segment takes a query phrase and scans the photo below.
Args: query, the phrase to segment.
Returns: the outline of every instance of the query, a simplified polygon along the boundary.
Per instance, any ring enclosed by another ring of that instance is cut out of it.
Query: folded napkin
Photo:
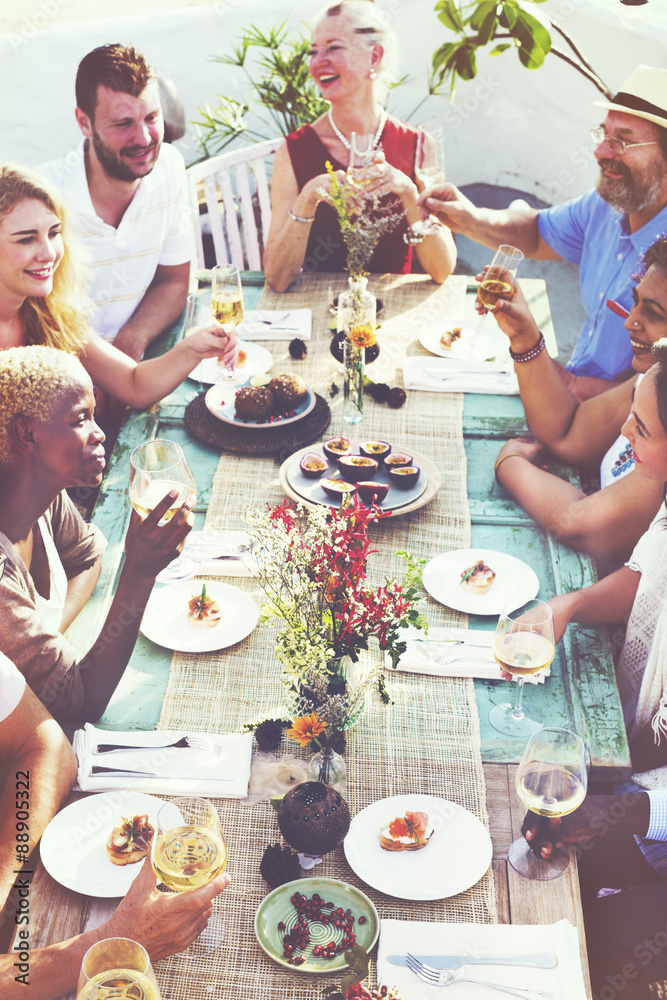
[[[237,328],[240,339],[249,341],[290,340],[297,337],[303,340],[311,339],[312,319],[312,310],[308,308],[302,308],[286,311],[256,310],[247,310],[243,321]]]
[[[252,734],[225,735],[205,733],[196,734],[211,740],[223,748],[224,752],[221,756],[195,747],[163,749],[164,744],[175,742],[188,733],[181,731],[143,731],[121,732],[98,729],[86,722],[84,729],[74,732],[73,746],[79,762],[77,790],[88,791],[101,791],[130,788],[137,791],[176,795],[200,795],[208,797],[242,798],[247,795],[252,753]],[[111,773],[95,775],[90,772],[93,766],[111,767],[116,769],[143,770],[155,772],[157,777],[130,776],[118,777]],[[121,750],[96,754],[98,744],[125,744],[146,747],[140,750]],[[225,773],[234,775],[231,780],[219,780],[216,775]]]
[[[459,628],[443,628],[429,627],[427,637],[422,630],[408,629],[402,635],[407,641],[407,649],[398,662],[396,670],[413,673],[452,677],[469,677],[496,680],[500,680],[500,669],[492,651],[495,633],[491,631]],[[533,684],[542,683],[551,672],[550,667],[541,674],[524,677],[525,681]],[[463,640],[463,645],[454,645],[446,640]],[[389,669],[389,657],[385,664]],[[476,648],[483,644],[486,648]]]
[[[406,389],[425,391],[482,393],[515,395],[519,393],[518,381],[510,363],[460,360],[422,356],[411,356],[405,359],[403,366],[403,381]]]
[[[413,922],[382,919],[377,964],[379,981],[389,987],[396,986],[403,1000],[422,1000],[429,997],[443,997],[443,990],[426,984],[408,969],[387,962],[387,955],[404,955],[408,952],[417,956],[467,954],[478,956],[485,954],[519,955],[531,953],[551,953],[557,955],[558,965],[552,969],[474,965],[465,966],[453,974],[514,987],[552,993],[554,1000],[585,1000],[586,992],[583,978],[577,931],[566,919],[550,925],[501,925]],[[456,997],[475,998],[488,991],[471,984],[462,984],[454,990]]]
[[[252,577],[256,561],[249,548],[250,540],[247,532],[240,530],[231,530],[223,529],[215,531],[205,529],[201,531],[192,531],[187,537],[182,553],[158,574],[156,581],[161,584],[166,584],[197,575],[206,576]],[[235,558],[219,558],[229,556]]]

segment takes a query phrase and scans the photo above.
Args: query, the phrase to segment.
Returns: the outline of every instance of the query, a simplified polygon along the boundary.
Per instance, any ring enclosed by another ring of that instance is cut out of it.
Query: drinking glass
[[[533,599],[517,607],[515,599],[504,606],[496,627],[493,649],[494,656],[498,663],[518,680],[514,704],[506,703],[494,706],[489,715],[489,721],[494,728],[505,735],[526,738],[541,727],[541,722],[526,715],[522,706],[523,687],[525,676],[538,673],[550,666],[555,654],[555,641],[551,607],[543,601]]]
[[[177,892],[186,892],[208,884],[224,871],[227,863],[227,850],[223,837],[217,812],[210,801],[196,796],[184,796],[165,803],[158,812],[156,829],[152,844],[152,864],[157,877],[167,888]],[[203,943],[205,950],[213,950],[222,940],[222,929],[213,919],[204,933],[206,939]],[[199,951],[195,941],[186,951],[180,954],[184,957],[195,957]]]
[[[364,135],[353,132],[351,135],[349,164],[346,173],[348,182],[354,187],[361,188],[368,185],[377,179],[376,172],[371,169],[374,164],[380,162],[385,158],[381,148],[373,148],[374,134]]]
[[[511,301],[515,296],[517,274],[524,255],[520,250],[509,245],[501,245],[496,252],[478,288],[477,298],[487,310],[494,307],[500,298]],[[482,328],[487,314],[486,310],[480,320],[468,345],[473,346]]]
[[[240,271],[237,267],[225,265],[215,265],[212,270],[211,311],[215,321],[221,325],[226,332],[241,323],[244,317],[244,305]],[[231,366],[224,369],[225,377],[231,381],[236,379],[235,367]]]
[[[445,181],[444,131],[441,123],[436,120],[429,119],[419,125],[418,130],[415,164],[415,175],[427,190]]]
[[[585,746],[579,737],[566,729],[549,727],[539,730],[530,737],[517,771],[516,782],[517,794],[528,809],[540,816],[554,818],[568,815],[581,805],[586,795],[587,781]],[[509,848],[508,859],[517,872],[529,878],[545,881],[560,876],[569,866],[569,851],[565,847],[555,848],[550,859],[535,856],[524,837],[520,837]]]
[[[208,321],[209,309],[208,294],[202,291],[190,293],[187,297],[185,320],[185,337],[189,336],[196,331],[209,325]],[[190,402],[204,391],[203,380],[203,359],[200,359],[197,369],[199,374],[199,389],[188,392],[185,396],[185,401]]]
[[[159,523],[165,524],[188,499],[196,500],[196,485],[182,449],[176,442],[166,439],[155,439],[139,446],[133,451],[130,460],[129,495],[132,506],[142,517],[146,517],[171,489],[178,489],[178,495]]]
[[[84,956],[77,986],[77,1000],[160,1000],[160,994],[147,951],[138,943],[130,939],[120,937],[104,939],[91,946]]]

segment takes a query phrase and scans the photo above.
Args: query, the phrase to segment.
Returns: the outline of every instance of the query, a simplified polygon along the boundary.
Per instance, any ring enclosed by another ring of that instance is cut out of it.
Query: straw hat
[[[659,69],[641,65],[632,72],[625,82],[622,89],[609,101],[596,101],[593,105],[609,110],[627,113],[650,121],[667,129],[667,69]]]

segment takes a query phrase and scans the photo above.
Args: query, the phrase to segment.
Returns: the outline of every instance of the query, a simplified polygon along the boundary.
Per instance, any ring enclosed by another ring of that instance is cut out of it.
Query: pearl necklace
[[[370,150],[369,152],[375,150],[378,144],[387,119],[387,113],[382,107],[380,111],[378,127],[374,135]],[[351,144],[337,126],[334,122],[331,105],[328,111],[328,118],[331,126],[334,132],[346,150],[351,152]]]

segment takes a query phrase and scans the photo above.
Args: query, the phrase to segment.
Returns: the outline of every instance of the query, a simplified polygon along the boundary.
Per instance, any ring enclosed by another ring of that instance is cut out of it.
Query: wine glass
[[[415,158],[415,176],[425,190],[445,181],[443,130],[442,125],[432,119],[419,126],[416,145]],[[442,223],[435,215],[430,214],[425,218],[412,224],[410,228],[415,235],[427,236],[442,228]]]
[[[167,888],[177,892],[187,892],[208,884],[225,870],[227,862],[227,849],[223,838],[217,811],[208,800],[194,796],[183,796],[163,804],[158,813],[156,829],[152,844],[152,864],[157,877]],[[209,951],[222,941],[222,928],[214,923],[207,928],[204,946]],[[194,942],[185,952],[180,953],[182,957],[194,957],[198,950]]]
[[[208,312],[204,315],[204,310],[208,310],[209,306],[207,292],[191,292],[187,297],[185,319],[185,337],[189,336],[198,330],[207,326]],[[199,379],[199,389],[186,393],[185,401],[190,402],[203,392],[203,368],[204,358],[199,361],[197,368]]]
[[[227,328],[233,328],[243,321],[244,315],[244,305],[240,271],[237,267],[229,265],[215,265],[212,270],[211,310],[214,320],[222,326],[227,333]],[[225,377],[230,381],[234,381],[236,377],[235,367],[231,366],[224,369]]]
[[[494,307],[499,299],[513,300],[516,290],[516,279],[520,265],[524,258],[524,254],[518,249],[509,245],[500,245],[497,250],[478,288],[477,297],[485,309],[469,342],[469,348],[473,346],[483,326],[488,310]]]
[[[77,1000],[141,1000],[161,1000],[159,990],[148,954],[142,945],[130,939],[118,937],[104,939],[91,946],[83,958],[77,989]]]
[[[348,182],[354,187],[361,188],[367,186],[377,179],[376,172],[370,169],[375,163],[379,163],[385,158],[381,149],[374,147],[375,136],[373,134],[363,135],[352,131],[350,142],[350,155],[346,175]]]
[[[493,649],[494,656],[498,663],[518,680],[514,705],[507,703],[494,706],[489,715],[489,721],[494,728],[505,735],[526,738],[541,727],[541,722],[527,716],[522,707],[523,688],[525,676],[538,673],[549,666],[555,655],[555,640],[551,607],[544,602],[536,599],[517,606],[515,598],[504,606],[496,627]]]
[[[586,797],[587,781],[585,747],[580,737],[565,729],[548,726],[533,734],[529,740],[518,768],[516,779],[517,794],[528,809],[540,816],[549,818],[565,816],[578,808]],[[535,856],[525,838],[521,837],[510,846],[508,859],[517,872],[529,878],[547,880],[560,876],[569,866],[569,851],[565,848],[555,848],[550,859]]]
[[[154,439],[135,448],[130,458],[129,495],[132,506],[142,517],[146,517],[171,489],[178,489],[178,495],[161,519],[160,524],[166,523],[186,501],[192,499],[193,504],[196,499],[196,485],[182,449],[176,442],[166,439]]]

